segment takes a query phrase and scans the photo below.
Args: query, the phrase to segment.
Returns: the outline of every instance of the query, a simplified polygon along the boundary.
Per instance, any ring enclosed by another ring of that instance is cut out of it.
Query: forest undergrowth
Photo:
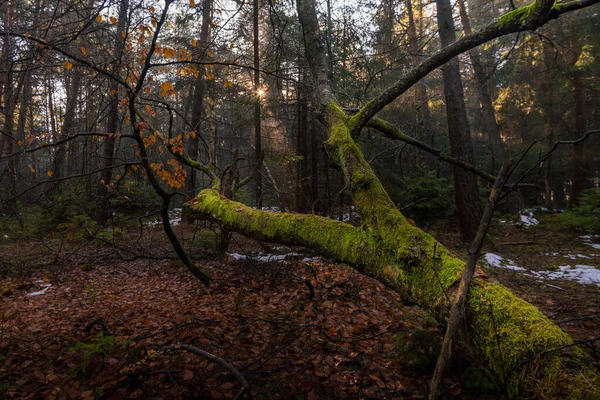
[[[43,246],[33,239],[3,240],[1,249],[0,312],[0,398],[115,399],[133,398],[232,399],[241,388],[235,377],[218,365],[188,353],[169,352],[142,363],[132,375],[123,369],[143,359],[151,352],[176,344],[189,344],[229,361],[246,379],[255,399],[322,399],[353,398],[390,399],[421,398],[426,395],[442,334],[436,324],[420,308],[402,303],[398,295],[347,266],[326,261],[299,249],[261,246],[236,236],[229,256],[217,262],[207,257],[195,259],[213,277],[210,287],[203,286],[176,260],[139,258],[128,262],[104,242],[75,240],[66,244],[55,239],[46,239]],[[576,339],[596,338],[600,332],[600,286],[563,280],[538,280],[515,269],[490,267],[485,269],[491,279],[498,279],[528,301],[532,302]],[[563,263],[562,256],[576,254],[586,257],[587,263],[598,267],[600,256],[593,246],[539,227],[524,228],[513,224],[495,222],[485,251],[498,253],[529,270]],[[445,383],[450,398],[501,398],[501,389],[485,378],[480,366],[458,364]],[[154,245],[154,254],[169,254],[169,249],[157,229],[144,238]],[[441,235],[443,243],[461,253],[457,233]],[[181,223],[177,233],[190,239],[192,227]]]

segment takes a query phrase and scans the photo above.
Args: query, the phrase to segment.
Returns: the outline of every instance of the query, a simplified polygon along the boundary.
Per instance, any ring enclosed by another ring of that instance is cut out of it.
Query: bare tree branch
[[[512,11],[499,18],[490,24],[468,35],[464,36],[450,45],[440,50],[407,73],[403,78],[391,86],[380,95],[365,105],[356,115],[352,117],[350,122],[353,128],[352,135],[356,136],[372,117],[405,92],[421,79],[456,56],[487,42],[502,36],[523,31],[531,31],[536,29],[568,12],[598,4],[600,0],[587,0],[555,3],[555,0],[537,0],[531,4]]]

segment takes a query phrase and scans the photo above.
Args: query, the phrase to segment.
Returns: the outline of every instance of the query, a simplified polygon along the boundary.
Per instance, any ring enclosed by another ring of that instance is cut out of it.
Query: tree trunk
[[[463,90],[458,58],[455,57],[442,67],[450,149],[453,157],[473,164],[474,157],[469,125],[466,112]],[[460,168],[453,166],[455,207],[462,237],[466,241],[472,241],[476,234],[481,214],[476,177]],[[436,0],[438,25],[442,47],[449,47],[455,40],[455,31],[450,0]]]
[[[476,93],[480,104],[480,129],[482,134],[488,141],[491,152],[492,161],[490,174],[494,174],[509,157],[503,140],[501,136],[499,127],[495,117],[495,112],[489,88],[489,78],[486,74],[482,60],[481,54],[478,48],[473,48],[469,53],[473,68]],[[523,208],[525,203],[523,194],[517,191],[513,191],[508,196],[502,208],[507,212],[512,214],[516,214]],[[465,35],[471,34],[472,30],[469,17],[466,10],[465,0],[458,0],[459,9],[461,22]]]
[[[499,128],[495,118],[495,113],[488,87],[488,78],[484,69],[479,49],[476,48],[469,51],[469,55],[472,62],[474,77],[474,85],[480,105],[481,117],[480,126],[482,135],[487,138],[491,148],[495,162],[494,171],[498,169],[503,162],[508,159],[507,153],[501,137]],[[461,22],[465,35],[472,33],[470,21],[466,9],[465,0],[458,0]]]
[[[572,66],[574,70],[572,78],[572,87],[574,107],[573,114],[574,115],[573,140],[582,137],[586,131],[585,102],[585,94],[583,90],[583,86],[582,77],[583,73],[577,63],[583,49],[579,43],[579,38],[577,37],[578,29],[575,22],[573,24],[571,52],[573,53]],[[584,188],[586,179],[586,174],[583,148],[583,144],[580,143],[573,146],[572,155],[571,186],[569,196],[569,207],[577,207],[580,201],[581,193]]]
[[[302,213],[306,213],[309,196],[308,185],[308,104],[307,94],[305,88],[305,68],[301,74],[304,78],[297,85],[297,151],[300,158],[297,164],[297,177],[296,200],[296,210]]]
[[[432,118],[431,109],[429,109],[426,85],[424,80],[420,80],[415,86],[415,107],[417,111],[417,125],[420,135],[425,135],[431,138],[425,141],[435,148],[435,136],[433,131],[432,133]],[[412,0],[405,0],[408,22],[407,32],[410,44],[411,53],[419,60],[421,57],[417,56],[421,51],[421,41],[418,33],[413,11]],[[433,166],[438,163],[436,159],[430,163]]]
[[[203,102],[206,89],[206,75],[205,77],[206,68],[202,63],[197,66],[198,73],[193,90],[192,108],[191,115],[191,128],[194,133],[190,138],[187,148],[188,153],[194,161],[198,159],[199,143],[201,131],[201,125],[203,114]],[[199,61],[205,61],[210,43],[213,0],[203,0],[202,5],[202,21],[199,41],[198,46],[200,50]],[[193,168],[188,175],[186,186],[186,193],[190,198],[196,195],[196,177],[197,171]]]
[[[80,87],[81,83],[82,73],[74,67],[67,86],[67,96],[65,112],[63,124],[61,128],[60,135],[57,139],[61,140],[66,138],[73,133],[74,125],[75,121],[76,107],[78,100]],[[54,165],[51,176],[58,181],[64,176],[64,164],[66,153],[67,144],[65,143],[56,147],[54,159]],[[60,182],[57,182],[57,186],[53,190],[58,190]]]
[[[109,197],[109,186],[112,180],[112,170],[113,160],[115,151],[116,135],[119,130],[119,84],[114,80],[110,82],[109,94],[110,98],[106,128],[107,132],[110,136],[104,141],[102,168],[104,168],[100,175],[100,181],[98,184],[98,195],[100,198],[100,205],[97,218],[100,223],[105,223],[110,216]],[[115,33],[113,58],[115,65],[120,66],[123,52],[124,40],[123,34],[126,28],[129,0],[121,0],[117,25],[117,29]],[[120,68],[117,67],[113,72],[118,75]]]
[[[12,56],[13,38],[6,34],[3,41],[2,52],[0,56],[0,80],[3,84],[2,90],[4,122],[2,132],[0,139],[0,156],[13,154],[14,148],[14,115],[22,81],[21,79],[17,79],[19,83],[15,89],[13,86],[15,73],[12,71],[15,67],[13,63]],[[0,208],[2,212],[15,217],[19,216],[16,198],[16,162],[15,157],[10,157],[7,162],[6,170],[8,181]],[[0,4],[0,9],[3,13],[3,20],[4,26],[10,29],[12,24],[12,2],[7,2],[4,4]]]
[[[263,194],[262,183],[261,164],[263,159],[262,154],[261,112],[261,99],[260,76],[259,70],[260,66],[259,37],[259,0],[253,0],[253,38],[254,72],[254,135],[255,167],[254,171],[255,197],[255,204],[258,209],[262,208],[262,198]]]

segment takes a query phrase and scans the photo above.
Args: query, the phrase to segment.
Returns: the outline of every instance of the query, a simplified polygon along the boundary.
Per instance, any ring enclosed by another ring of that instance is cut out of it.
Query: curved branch
[[[455,165],[468,171],[473,173],[487,181],[493,183],[496,181],[496,177],[490,174],[485,173],[473,165],[458,159],[451,157],[447,152],[439,150],[405,134],[386,121],[375,117],[367,122],[367,126],[375,129],[381,133],[386,137],[395,140],[399,140],[409,144],[434,155],[439,159]]]
[[[157,350],[150,350],[146,357],[134,364],[125,367],[118,372],[121,374],[136,374],[140,368],[162,355],[176,351],[186,351],[199,356],[207,360],[217,364],[231,373],[239,381],[242,386],[242,388],[238,394],[233,399],[239,399],[246,393],[251,400],[252,396],[249,391],[249,384],[243,375],[232,364],[221,358],[210,353],[193,346],[185,344],[177,344]]]
[[[555,4],[553,0],[537,0],[531,4],[512,11],[504,15],[485,27],[461,38],[450,45],[440,50],[407,73],[404,78],[398,81],[376,98],[368,103],[349,121],[352,127],[352,135],[356,136],[362,127],[381,110],[405,92],[417,82],[434,70],[458,55],[494,39],[508,34],[534,30],[566,13],[599,3],[600,0],[582,0]]]
[[[252,397],[249,391],[249,384],[245,378],[234,366],[223,359],[205,351],[190,345],[182,344],[173,346],[174,349],[180,349],[191,353],[199,356],[205,359],[213,362],[219,365],[228,371],[238,379],[242,386],[242,388],[238,394],[233,399],[239,399],[244,393],[248,394],[251,399]]]

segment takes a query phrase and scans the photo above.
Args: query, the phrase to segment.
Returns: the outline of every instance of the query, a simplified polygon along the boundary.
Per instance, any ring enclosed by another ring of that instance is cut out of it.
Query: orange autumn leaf
[[[63,68],[67,69],[71,69],[73,66],[73,64],[71,62],[67,61],[66,60],[63,64]]]
[[[102,22],[102,16],[100,15],[99,14],[96,18],[96,20],[98,23]]]
[[[52,177],[53,173],[52,169],[51,171],[50,169],[47,173],[48,177]]]

